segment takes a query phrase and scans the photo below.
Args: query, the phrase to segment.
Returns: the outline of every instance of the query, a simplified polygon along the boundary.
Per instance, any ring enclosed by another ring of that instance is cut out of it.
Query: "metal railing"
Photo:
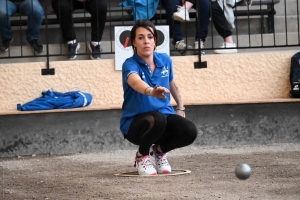
[[[265,4],[266,0],[256,0],[252,6],[238,6],[233,9],[235,13],[235,27],[232,31],[232,36],[238,51],[248,51],[260,48],[288,48],[292,47],[296,48],[300,47],[299,5],[298,0],[271,0],[272,6]],[[58,21],[49,1],[43,0],[41,3],[44,9],[44,18],[41,27],[39,40],[44,46],[44,50],[41,54],[34,53],[26,41],[27,17],[21,14],[16,14],[10,17],[12,30],[14,35],[14,39],[11,43],[10,48],[5,52],[0,52],[0,64],[5,61],[13,62],[21,59],[25,62],[40,61],[44,61],[48,64],[44,71],[44,74],[50,74],[54,73],[50,70],[50,63],[54,58],[67,59],[68,53],[63,41]],[[104,32],[101,43],[102,52],[102,56],[115,54],[115,40],[114,26],[132,26],[134,22],[133,16],[128,13],[132,12],[132,7],[119,7],[117,1],[108,1],[107,8],[108,9]],[[199,55],[199,59],[201,62],[201,51],[203,50],[208,54],[217,49],[220,49],[220,45],[224,42],[222,36],[217,33],[211,19],[208,28],[208,34],[205,43],[204,48],[197,51],[193,48],[195,40],[196,25],[197,7],[190,10],[190,22],[181,22],[182,36],[187,44],[186,54],[191,55],[195,53]],[[73,20],[77,35],[77,39],[81,44],[81,50],[77,55],[83,57],[77,59],[87,59],[91,53],[88,49],[88,44],[90,40],[91,24],[91,16],[85,9],[81,9],[73,13]],[[168,25],[166,18],[167,17],[165,8],[159,5],[154,16],[150,19],[157,25]],[[181,55],[174,46],[170,43],[170,52],[172,56]]]

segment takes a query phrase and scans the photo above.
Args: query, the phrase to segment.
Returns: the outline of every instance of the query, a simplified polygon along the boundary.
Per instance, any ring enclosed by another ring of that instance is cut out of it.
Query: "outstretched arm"
[[[133,73],[129,75],[127,82],[134,90],[142,94],[159,98],[166,98],[165,94],[163,93],[168,93],[169,95],[170,91],[167,88],[159,86],[156,86],[153,88],[150,86],[140,78],[140,76],[134,73]]]
[[[179,115],[183,117],[185,117],[185,109],[181,96],[178,85],[176,84],[175,80],[172,80],[170,83],[170,90],[171,94],[173,97],[177,105],[176,112]]]

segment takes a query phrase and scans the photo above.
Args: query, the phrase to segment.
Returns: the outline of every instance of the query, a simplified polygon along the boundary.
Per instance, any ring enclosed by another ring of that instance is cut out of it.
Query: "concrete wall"
[[[119,121],[121,114],[121,109],[115,110],[109,110],[78,112],[67,112],[35,114],[13,115],[0,115],[0,157],[8,157],[47,154],[60,154],[79,153],[103,151],[137,149],[137,146],[133,145],[125,140],[119,129]],[[186,112],[187,118],[196,124],[198,131],[198,136],[193,145],[201,146],[220,145],[239,145],[283,143],[300,143],[300,102],[289,103],[249,104],[186,106]]]
[[[55,75],[41,76],[41,69],[46,68],[44,63],[0,64],[0,103],[0,157],[11,157],[20,155],[47,154],[62,154],[121,149],[136,149],[137,147],[124,139],[119,129],[119,121],[121,114],[122,95],[121,76],[121,71],[114,71],[114,60],[106,59],[98,61],[57,61],[51,63],[51,67],[55,69]],[[186,107],[187,118],[194,122],[198,129],[198,137],[193,145],[228,145],[261,144],[300,142],[300,103],[298,99],[289,98],[289,82],[290,60],[295,51],[243,53],[227,55],[207,55],[202,57],[202,61],[207,61],[207,68],[201,69],[194,69],[194,62],[198,61],[198,56],[172,57],[175,70],[175,76],[179,84]],[[93,94],[94,99],[90,107],[60,111],[56,110],[35,112],[16,111],[16,103],[22,104],[40,96],[41,92],[50,89],[62,92],[73,90],[79,90]]]
[[[244,53],[225,55],[206,55],[202,57],[202,61],[207,61],[207,68],[201,69],[194,69],[194,62],[198,62],[198,56],[172,57],[175,71],[175,77],[180,87],[183,99],[187,105],[244,101],[258,101],[266,99],[289,98],[289,81],[290,59],[297,51],[283,51],[281,52],[272,52]],[[91,107],[106,107],[120,108],[123,101],[121,79],[121,71],[116,71],[114,65],[114,60],[110,59],[105,59],[97,61],[88,60],[68,61],[57,61],[51,62],[51,68],[55,68],[55,75],[41,75],[41,69],[45,68],[46,64],[41,62],[31,63],[0,64],[0,114],[4,114],[8,111],[16,111],[16,104],[23,104],[40,96],[42,91],[50,89],[61,92],[65,92],[74,90],[78,90],[92,94],[93,100]]]

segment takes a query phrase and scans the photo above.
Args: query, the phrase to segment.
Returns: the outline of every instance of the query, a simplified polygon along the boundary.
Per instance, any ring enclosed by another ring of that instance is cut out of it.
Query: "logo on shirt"
[[[169,74],[168,67],[163,67],[162,72],[161,71],[162,76],[160,77],[165,77],[169,76]]]

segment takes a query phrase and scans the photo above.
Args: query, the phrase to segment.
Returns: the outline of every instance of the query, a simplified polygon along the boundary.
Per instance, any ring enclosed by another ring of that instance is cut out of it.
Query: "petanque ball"
[[[244,163],[237,165],[237,166],[235,170],[235,173],[236,177],[242,180],[245,180],[249,178],[251,174],[251,169],[249,165],[245,163]]]

